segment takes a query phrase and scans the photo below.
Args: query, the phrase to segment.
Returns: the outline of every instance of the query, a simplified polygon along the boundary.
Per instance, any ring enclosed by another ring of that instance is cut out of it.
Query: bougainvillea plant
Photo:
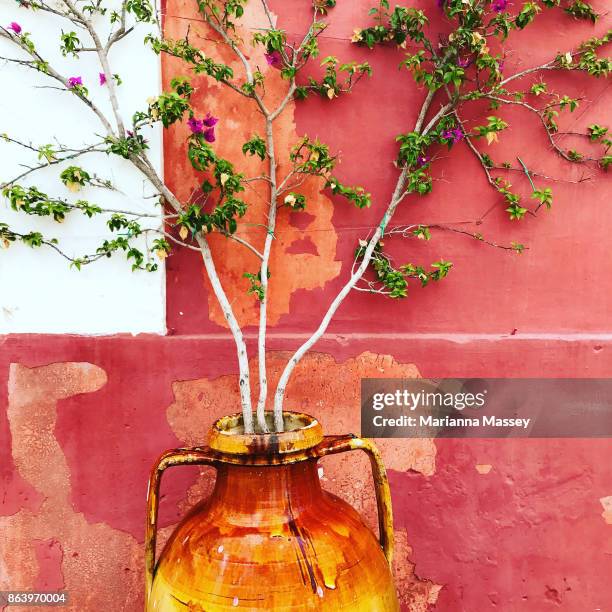
[[[57,88],[79,99],[98,119],[104,134],[85,147],[76,149],[60,144],[34,144],[21,140],[18,134],[3,134],[7,145],[28,148],[38,159],[18,176],[2,181],[2,194],[16,212],[63,221],[69,214],[106,215],[109,235],[94,253],[82,255],[67,254],[56,240],[36,231],[20,232],[0,222],[0,241],[6,249],[17,240],[33,247],[47,246],[64,255],[76,269],[122,252],[135,270],[153,271],[174,248],[197,249],[237,347],[240,391],[245,432],[282,431],[284,390],[296,365],[325,332],[336,310],[353,289],[400,298],[406,297],[409,283],[424,285],[446,277],[452,264],[441,259],[426,267],[408,263],[398,267],[384,250],[383,236],[429,240],[435,230],[455,231],[487,244],[521,253],[522,243],[497,244],[481,234],[447,226],[420,224],[395,228],[391,224],[397,208],[433,191],[432,167],[448,157],[440,152],[466,146],[475,155],[492,190],[491,201],[502,205],[512,221],[520,221],[553,204],[552,179],[527,167],[519,157],[516,164],[494,160],[484,151],[509,127],[502,111],[512,105],[536,117],[550,144],[551,153],[571,163],[607,169],[612,160],[608,127],[593,122],[583,136],[586,150],[566,149],[559,126],[559,114],[573,112],[582,101],[549,89],[544,76],[552,71],[608,77],[612,61],[603,54],[612,34],[592,38],[571,49],[553,49],[547,62],[508,75],[504,63],[511,35],[531,25],[543,11],[561,11],[570,26],[573,19],[596,23],[600,15],[584,0],[542,0],[512,3],[507,0],[438,0],[426,9],[390,5],[389,0],[379,0],[346,45],[395,48],[402,78],[411,79],[423,93],[422,103],[411,124],[406,124],[397,136],[396,185],[388,201],[373,202],[366,187],[343,184],[336,171],[338,156],[324,143],[304,135],[287,150],[280,150],[273,126],[290,104],[308,104],[309,97],[320,96],[329,104],[366,84],[371,68],[368,63],[342,62],[334,56],[318,60],[320,39],[337,0],[303,0],[303,10],[312,12],[312,22],[298,43],[278,26],[266,0],[250,0],[261,4],[268,22],[247,41],[236,32],[248,0],[193,0],[212,40],[229,48],[242,68],[238,71],[208,55],[189,40],[147,34],[145,42],[155,54],[167,54],[181,61],[192,77],[176,76],[169,90],[147,100],[131,118],[123,115],[117,92],[127,74],[119,76],[111,65],[116,44],[127,36],[136,36],[142,23],[159,25],[159,15],[150,0],[117,0],[112,7],[104,0],[15,0],[14,21],[0,25],[0,36],[8,45],[2,59],[42,74]],[[373,207],[380,211],[379,222],[356,243],[351,274],[330,304],[317,329],[289,358],[273,395],[273,419],[267,420],[266,334],[271,255],[279,209],[305,210],[310,206],[300,187],[306,177],[318,177],[321,189],[327,189],[359,208]],[[207,78],[234,91],[245,105],[255,105],[261,121],[251,138],[242,144],[243,155],[257,157],[267,165],[263,175],[250,177],[240,171],[240,160],[225,160],[215,149],[219,117],[198,113],[191,103],[195,79]],[[140,171],[159,197],[161,227],[142,227],[142,214],[109,210],[76,195],[85,187],[114,188],[80,163],[94,150],[117,156]],[[245,289],[254,295],[259,312],[258,350],[259,397],[252,400],[247,345],[219,276],[208,236],[220,234],[258,257],[259,270],[244,270]],[[188,201],[179,200],[150,162],[145,128],[158,122],[165,128],[184,121],[190,132],[183,149],[200,180]],[[241,230],[248,206],[242,194],[249,184],[267,200],[267,214],[259,240],[249,241]],[[267,77],[250,57],[258,50],[270,68],[279,71],[286,88],[279,102],[274,104],[266,94]],[[45,193],[32,182],[38,170],[56,165],[61,182],[75,197]],[[37,41],[55,36],[62,55],[72,61],[71,73],[60,72],[40,51]],[[79,73],[79,57],[93,53],[99,61],[99,78],[92,84]],[[528,197],[514,190],[506,177],[512,172],[525,174],[532,189]],[[105,114],[89,95],[92,87],[105,87],[111,111]],[[35,28],[37,12],[58,19],[58,32]],[[476,102],[489,108],[477,123],[465,121],[465,109]],[[443,31],[429,23],[433,14],[443,24]],[[319,77],[312,76],[311,64],[319,64]],[[142,248],[144,235],[152,237]]]

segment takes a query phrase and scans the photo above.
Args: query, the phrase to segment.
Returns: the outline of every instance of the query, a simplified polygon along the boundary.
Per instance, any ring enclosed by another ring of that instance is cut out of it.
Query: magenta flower
[[[466,68],[470,66],[472,62],[472,60],[468,57],[463,58],[459,57],[457,61],[457,65],[462,68]]]
[[[504,66],[506,61],[502,60],[498,62],[498,69],[500,73],[503,72]]]
[[[204,132],[204,121],[196,119],[194,116],[188,119],[187,123],[193,134],[200,134]]]
[[[280,68],[282,64],[282,57],[280,52],[275,50],[274,52],[264,54],[268,65],[269,65],[275,68]]]
[[[450,129],[444,130],[441,135],[443,139],[449,140],[453,143],[456,143],[460,141],[465,137],[460,127]]]
[[[218,123],[219,119],[211,115],[211,113],[207,113],[204,119],[196,119],[194,116],[188,119],[187,123],[193,134],[202,134],[205,140],[210,143],[215,142],[215,135],[214,126]]]
[[[210,112],[207,112],[206,116],[202,121],[204,126],[208,127],[212,127],[214,126],[218,123],[219,119],[213,116],[212,116]]]
[[[492,6],[493,11],[499,13],[505,11],[508,5],[508,0],[494,0]]]
[[[422,167],[428,163],[429,161],[429,157],[425,155],[422,155],[417,158],[417,167]]]
[[[67,83],[67,84],[69,88],[73,88],[77,86],[83,86],[82,77],[78,76],[76,77],[72,77],[68,78]]]
[[[107,78],[104,72],[100,72],[102,73],[99,73],[99,82],[100,86],[102,86],[106,84],[107,80]]]
[[[13,31],[16,35],[19,35],[22,31],[22,27],[17,22],[13,22],[9,24],[8,29]]]

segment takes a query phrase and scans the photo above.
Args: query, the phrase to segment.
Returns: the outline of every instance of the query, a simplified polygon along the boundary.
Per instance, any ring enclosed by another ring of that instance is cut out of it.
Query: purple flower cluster
[[[99,73],[99,82],[100,86],[102,86],[106,84],[107,80],[106,74],[104,72],[100,72],[102,73]]]
[[[11,22],[8,27],[7,29],[8,29],[14,32],[14,34],[19,35],[22,31],[22,27],[16,22]]]
[[[269,65],[275,68],[280,68],[282,64],[282,57],[280,52],[275,50],[270,53],[264,53],[265,57],[268,64]]]
[[[492,6],[493,11],[499,13],[500,13],[506,10],[509,3],[509,0],[494,0]]]
[[[449,140],[453,143],[456,143],[460,141],[465,137],[460,127],[455,127],[455,128],[444,130],[441,134],[442,138]]]
[[[472,64],[472,60],[468,57],[463,58],[459,57],[457,60],[457,65],[462,68],[466,68],[470,66]]]
[[[205,140],[210,143],[215,142],[215,135],[214,126],[218,123],[219,119],[213,116],[209,111],[203,119],[197,119],[194,117],[190,118],[187,123],[193,134],[202,134]]]
[[[67,83],[68,88],[73,88],[77,86],[82,86],[83,84],[82,77],[78,76],[74,76],[76,77],[72,77],[68,78]]]
[[[417,159],[417,167],[419,167],[419,168],[424,166],[430,161],[428,156],[424,155],[420,155]]]

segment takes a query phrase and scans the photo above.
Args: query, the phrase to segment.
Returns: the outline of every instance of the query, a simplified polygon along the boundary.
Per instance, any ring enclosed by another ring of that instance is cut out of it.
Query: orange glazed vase
[[[312,416],[296,413],[284,413],[285,432],[247,435],[243,433],[241,416],[235,415],[218,420],[210,431],[209,446],[164,452],[153,469],[149,484],[146,542],[146,612],[194,611],[215,612],[240,610],[294,612],[310,610],[364,612],[397,612],[399,607],[390,567],[393,551],[392,515],[388,482],[379,453],[370,441],[351,436],[323,436],[321,425]],[[317,464],[320,457],[352,450],[362,450],[369,454],[374,475],[379,516],[380,543],[358,513],[344,501],[321,488]],[[163,471],[169,467],[187,464],[211,465],[217,469],[216,485],[211,496],[194,507],[173,532],[156,564],[155,558],[159,485]]]

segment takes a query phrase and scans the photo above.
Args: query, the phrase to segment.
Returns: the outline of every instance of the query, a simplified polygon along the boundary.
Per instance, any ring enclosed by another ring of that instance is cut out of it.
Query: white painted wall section
[[[133,272],[122,254],[86,266],[79,272],[48,247],[34,249],[14,243],[10,248],[0,251],[0,333],[62,333],[95,334],[165,332],[165,281],[163,263],[157,273]],[[0,131],[36,146],[59,141],[66,146],[79,148],[94,141],[96,135],[105,135],[99,120],[74,94],[47,88],[58,83],[44,75],[0,60]],[[119,157],[95,153],[71,162],[113,183],[119,191],[88,187],[74,195],[60,181],[59,174],[69,163],[46,168],[21,182],[24,186],[35,185],[47,194],[72,200],[83,198],[106,208],[160,214],[152,189],[138,172]],[[75,29],[69,22],[42,13],[20,8],[16,1],[1,0],[0,5],[0,22],[4,26],[16,21],[27,32],[45,57],[66,77],[81,76],[92,98],[110,118],[111,112],[106,87],[98,85],[100,68],[95,53],[83,53],[79,59],[62,57],[59,51],[59,38],[62,26],[66,32]],[[118,89],[123,118],[128,125],[135,110],[146,109],[146,99],[160,92],[160,59],[142,43],[149,27],[140,25],[137,30],[114,47],[110,58],[112,71],[120,75],[123,83]],[[0,198],[0,220],[21,231],[40,231],[47,237],[57,238],[65,251],[75,256],[93,252],[109,233],[104,215],[90,220],[78,211],[69,214],[63,224],[14,212],[4,198]],[[18,175],[23,166],[39,164],[35,153],[0,139],[0,184]],[[159,171],[162,166],[161,129],[154,127],[146,130],[151,159]],[[18,57],[20,52],[7,41],[0,40],[0,57]],[[146,223],[159,227],[160,217],[149,219]],[[86,45],[87,35],[79,31],[79,36]]]

